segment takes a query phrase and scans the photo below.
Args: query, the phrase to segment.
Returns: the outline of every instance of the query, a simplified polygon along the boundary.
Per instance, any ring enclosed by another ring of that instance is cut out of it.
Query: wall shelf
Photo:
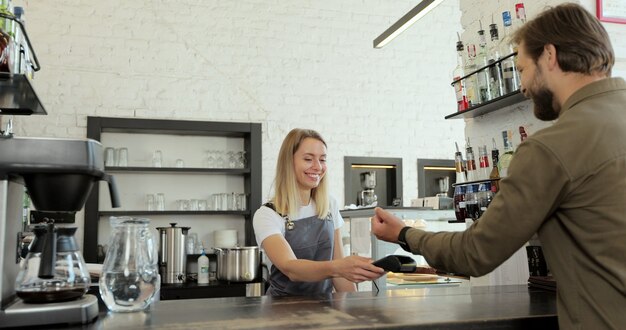
[[[472,118],[476,117],[499,110],[505,107],[527,100],[527,98],[518,90],[513,92],[489,101],[483,103],[474,107],[469,108],[469,109],[445,116],[445,119],[451,119]]]
[[[201,211],[190,211],[172,210],[158,211],[136,210],[131,210],[127,211],[98,211],[99,216],[128,216],[151,215],[239,215],[248,216],[252,213],[248,210],[242,211],[211,210]]]
[[[262,162],[261,149],[262,129],[259,123],[216,122],[204,121],[149,119],[127,118],[87,117],[87,137],[101,142],[102,133],[143,134],[150,135],[154,134],[165,135],[174,139],[178,136],[202,136],[236,138],[242,138],[248,166],[247,168],[200,168],[190,167],[186,168],[166,167],[157,168],[153,167],[108,167],[104,169],[108,173],[115,173],[128,179],[129,176],[150,174],[154,175],[173,176],[184,174],[190,174],[198,176],[211,175],[241,176],[243,180],[244,192],[247,196],[247,210],[227,211],[208,210],[200,211],[167,210],[163,211],[131,210],[126,211],[118,210],[100,210],[99,203],[99,189],[93,189],[85,205],[85,232],[83,245],[84,257],[87,262],[97,262],[98,233],[99,223],[102,217],[113,216],[134,216],[163,215],[198,216],[211,217],[217,215],[227,215],[242,216],[245,221],[245,246],[256,246],[252,222],[252,210],[256,210],[261,204],[261,166]],[[201,221],[206,219],[197,219]]]
[[[153,167],[106,167],[105,170],[108,173],[129,173],[136,174],[147,173],[188,174],[202,174],[241,175],[250,173],[250,168],[194,168],[188,167],[182,168],[160,167],[161,168]]]

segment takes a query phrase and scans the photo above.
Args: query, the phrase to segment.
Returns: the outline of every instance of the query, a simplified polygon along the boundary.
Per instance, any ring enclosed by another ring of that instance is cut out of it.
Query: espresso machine
[[[376,182],[376,172],[372,171],[368,171],[366,172],[360,173],[360,181],[362,189],[359,193],[358,198],[358,206],[377,206],[377,196],[375,192]]]
[[[48,222],[44,233],[38,234],[39,244],[46,244],[54,256],[60,246],[69,246],[65,243],[55,243],[43,238],[52,233],[64,236],[70,247],[66,250],[77,251],[76,247],[72,245],[73,231],[62,230],[61,227],[55,229],[54,218],[74,213],[82,209],[91,190],[101,180],[108,181],[112,207],[120,207],[113,177],[104,173],[103,147],[98,141],[86,139],[20,138],[4,134],[0,139],[0,290],[0,327],[37,326],[57,324],[88,323],[98,316],[98,301],[95,296],[77,292],[76,288],[56,288],[52,286],[38,286],[55,276],[55,264],[44,257],[33,265],[29,264],[21,267],[39,267],[39,281],[29,287],[23,281],[19,286],[21,297],[30,297],[39,303],[26,302],[18,296],[16,280],[20,271],[20,241],[23,236],[23,198],[26,191],[38,212],[47,215]],[[29,254],[44,251],[45,247],[34,247],[34,240],[30,248]]]

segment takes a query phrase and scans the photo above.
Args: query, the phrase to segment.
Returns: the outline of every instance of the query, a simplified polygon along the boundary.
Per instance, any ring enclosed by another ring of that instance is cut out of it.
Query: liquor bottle
[[[463,164],[463,159],[462,154],[459,149],[458,145],[455,141],[456,150],[455,157],[455,162],[456,182],[457,184],[466,182],[465,170]]]
[[[527,134],[524,127],[523,126],[519,126],[519,131],[521,142],[524,142],[527,138]]]
[[[490,73],[489,69],[484,69],[477,73],[477,81],[480,100],[480,103],[486,102],[492,99],[492,93],[490,83]],[[478,67],[486,67],[489,63],[489,59],[486,48],[487,44],[485,36],[485,32],[482,28],[482,24],[479,20],[480,30],[478,31],[479,39],[479,50],[475,62]]]
[[[479,163],[478,176],[477,180],[485,180],[489,179],[490,175],[490,171],[491,169],[489,163],[489,158],[487,152],[487,148],[484,144],[481,148],[479,145]]]
[[[477,74],[475,73],[468,76],[465,80],[465,85],[468,102],[470,107],[476,106],[481,102],[478,91],[478,87]],[[464,73],[467,74],[474,72],[477,68],[475,60],[476,58],[476,48],[474,44],[469,44],[467,47],[467,58],[464,69]]]
[[[507,177],[508,172],[508,168],[513,157],[514,150],[511,138],[511,133],[508,129],[507,131],[502,131],[503,142],[504,148],[504,152],[499,161],[498,166],[499,173],[501,178]]]
[[[501,63],[497,63],[490,67],[490,80],[492,95],[493,99],[504,95],[504,88],[502,74]],[[489,54],[489,64],[495,63],[497,61],[502,57],[499,50],[499,37],[496,23],[491,23],[490,27],[491,45],[488,52]]]
[[[517,19],[515,24],[514,27],[516,29],[520,27],[526,22],[526,17],[524,3],[518,3],[516,4],[515,5],[516,17]]]
[[[457,104],[457,111],[466,111],[469,107],[464,80],[460,80],[453,85],[455,89]],[[464,76],[464,59],[463,55],[464,51],[464,47],[459,35],[459,40],[456,45],[457,55],[457,65],[453,72],[453,81],[456,81]]]
[[[504,28],[504,33],[499,43],[499,49],[500,55],[504,58],[501,63],[504,86],[504,94],[512,93],[518,89],[519,82],[519,77],[516,68],[514,56],[506,57],[515,52],[511,41],[511,29],[512,21],[510,11],[505,11],[502,13]]]
[[[470,140],[468,136],[466,146],[466,155],[467,165],[466,169],[467,175],[467,180],[469,181],[473,181],[477,180],[476,174],[477,176],[477,174],[475,158],[474,156],[473,149],[470,144]]]
[[[492,181],[491,190],[494,194],[495,193],[499,190],[499,185],[497,180],[496,179],[500,179],[500,176],[498,168],[499,158],[499,151],[497,148],[496,144],[495,139],[492,138],[493,146],[492,153],[491,151],[492,157],[492,162],[493,166],[490,173],[489,178],[489,179],[497,181]]]

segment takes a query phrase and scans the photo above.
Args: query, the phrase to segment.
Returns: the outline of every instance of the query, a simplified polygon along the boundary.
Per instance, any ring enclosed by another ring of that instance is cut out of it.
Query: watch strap
[[[398,236],[398,242],[399,244],[405,251],[410,252],[411,252],[410,246],[408,244],[406,240],[406,235],[407,231],[411,228],[410,226],[406,226],[402,228]]]

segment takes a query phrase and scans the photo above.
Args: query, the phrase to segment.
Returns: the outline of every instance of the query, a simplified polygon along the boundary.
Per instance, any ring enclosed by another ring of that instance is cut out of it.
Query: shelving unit
[[[243,168],[159,167],[161,168],[139,166],[119,167],[106,167],[105,171],[110,174],[127,176],[158,175],[170,176],[186,175],[201,176],[205,175],[214,176],[234,176],[243,177],[244,192],[247,196],[247,206],[245,211],[217,211],[213,210],[199,211],[175,210],[156,211],[140,210],[106,210],[99,206],[99,189],[93,189],[85,205],[85,233],[83,245],[85,261],[90,262],[97,262],[98,224],[102,217],[113,216],[140,216],[175,215],[206,216],[224,215],[243,216],[245,223],[245,246],[256,245],[252,225],[252,211],[261,206],[261,124],[255,123],[244,123],[168,120],[123,118],[88,117],[87,137],[101,142],[103,133],[144,134],[172,135],[173,139],[177,136],[193,136],[242,138],[244,150],[247,156],[247,167]],[[200,221],[206,221],[204,216]],[[210,220],[206,225],[210,226]]]
[[[451,119],[472,118],[476,117],[499,110],[503,108],[526,100],[526,98],[519,89],[515,91],[469,108],[463,111],[459,111],[455,113],[445,116],[445,119]],[[518,54],[516,53],[512,53],[496,61],[471,72],[460,78],[455,80],[451,84],[453,85],[463,80],[484,70],[487,70],[495,66],[499,66],[502,61],[506,60]]]
[[[11,73],[5,72],[0,72],[0,115],[46,115],[47,113],[32,85],[29,78],[22,72],[15,72]],[[0,13],[0,18],[13,21],[19,29],[25,41],[25,46],[28,47],[30,59],[32,59],[31,68],[35,72],[40,70],[40,65],[25,28],[23,24],[18,20],[15,17]]]

